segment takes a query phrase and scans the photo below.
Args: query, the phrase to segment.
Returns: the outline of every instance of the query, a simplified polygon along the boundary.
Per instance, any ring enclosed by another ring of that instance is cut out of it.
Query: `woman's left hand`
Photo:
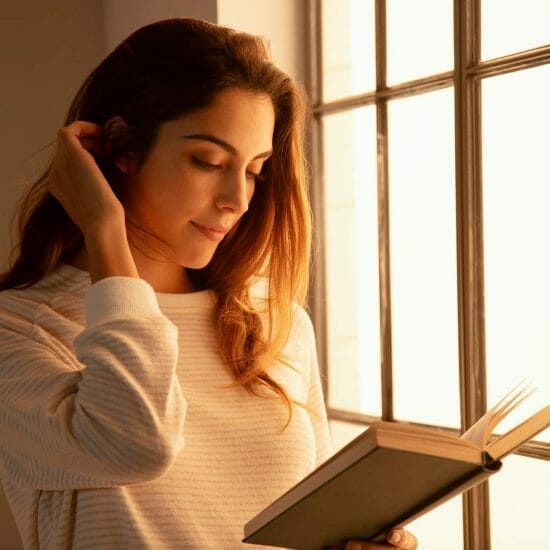
[[[392,529],[386,536],[387,543],[381,543],[383,544],[361,541],[348,541],[346,545],[346,550],[382,550],[390,548],[404,550],[416,550],[418,545],[416,537],[412,534],[404,529]]]

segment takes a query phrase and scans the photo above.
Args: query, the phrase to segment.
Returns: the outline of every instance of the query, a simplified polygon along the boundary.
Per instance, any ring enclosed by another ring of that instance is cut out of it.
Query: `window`
[[[531,399],[533,409],[550,402],[550,162],[548,133],[550,128],[550,3],[543,0],[362,0],[309,0],[310,92],[314,114],[312,133],[313,199],[317,238],[311,306],[318,339],[333,439],[339,447],[377,419],[429,424],[458,432],[473,423],[491,403],[526,376],[538,386],[537,399]],[[488,549],[493,546],[501,550],[546,544],[544,529],[550,491],[550,429],[506,459],[504,472],[410,525],[425,549]],[[521,505],[514,501],[522,492]]]

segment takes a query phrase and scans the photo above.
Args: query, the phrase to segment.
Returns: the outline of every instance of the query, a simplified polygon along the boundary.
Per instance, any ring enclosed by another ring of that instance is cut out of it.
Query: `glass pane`
[[[329,426],[331,437],[333,454],[335,453],[356,437],[363,433],[367,427],[366,426],[335,420],[329,420]]]
[[[380,398],[380,373],[377,221],[376,150],[375,107],[367,107],[348,112],[323,117],[324,161],[325,241],[327,288],[327,334],[329,377],[329,406],[361,411],[378,417],[381,413]]]
[[[528,49],[550,44],[550,2],[546,0],[523,0],[519,2],[515,0],[481,0],[481,20],[482,30],[481,37],[482,59],[489,59]]]
[[[375,44],[374,21],[374,0],[322,0],[322,61],[323,101],[328,101],[351,95],[355,95],[375,89]]]
[[[458,427],[460,423],[458,368],[456,249],[454,167],[453,90],[449,88],[390,102],[388,106],[389,136],[392,322],[395,416],[402,419]]]
[[[513,550],[533,548],[549,548],[547,527],[550,509],[550,465],[546,461],[514,455],[510,455],[505,459],[502,471],[489,480],[490,494],[491,526],[492,548],[500,550]]]
[[[486,337],[488,400],[493,403],[523,378],[529,379],[540,388],[518,412],[518,417],[550,402],[550,249],[548,243],[550,232],[550,162],[548,132],[550,125],[550,64],[483,80],[482,99],[484,216]],[[550,429],[538,437],[550,442]],[[503,422],[504,428],[511,427],[510,422]]]
[[[457,496],[423,516],[407,525],[406,529],[415,535],[418,541],[418,546],[420,549],[433,550],[438,549],[443,550],[463,550],[462,503],[461,496]]]
[[[453,69],[453,0],[387,0],[387,80],[389,85],[447,71]]]

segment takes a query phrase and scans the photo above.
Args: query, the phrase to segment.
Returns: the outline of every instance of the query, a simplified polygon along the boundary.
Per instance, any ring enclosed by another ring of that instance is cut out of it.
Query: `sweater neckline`
[[[188,293],[166,293],[154,291],[158,301],[160,308],[200,307],[213,307],[215,303],[215,293],[211,290],[207,289]],[[84,294],[91,285],[90,273],[86,271],[66,263],[60,262],[56,270],[51,276],[69,282],[71,292],[77,294]]]

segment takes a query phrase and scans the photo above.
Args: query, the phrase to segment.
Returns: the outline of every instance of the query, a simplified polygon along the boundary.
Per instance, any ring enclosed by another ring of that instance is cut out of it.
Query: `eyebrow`
[[[233,155],[237,155],[238,151],[235,147],[223,140],[215,136],[208,134],[195,134],[191,135],[179,136],[184,139],[206,141],[213,143],[217,145],[227,151]],[[253,159],[254,160],[271,156],[273,150],[269,150],[255,156]]]

